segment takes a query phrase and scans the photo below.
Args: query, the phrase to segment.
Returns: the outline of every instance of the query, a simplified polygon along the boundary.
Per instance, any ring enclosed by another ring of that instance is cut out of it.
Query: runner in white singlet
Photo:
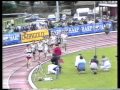
[[[62,44],[62,48],[64,48],[65,52],[67,50],[66,45],[67,45],[67,41],[68,37],[67,32],[65,32],[65,31],[61,33]]]
[[[34,60],[36,59],[36,55],[35,57],[36,53],[37,46],[34,40],[32,44],[31,44],[33,56]]]
[[[32,51],[32,49],[30,45],[27,45],[25,51],[24,50],[25,54],[27,63],[27,69],[28,71],[31,63],[31,60],[33,56]]]
[[[43,51],[43,43],[41,39],[37,44],[37,49],[39,53],[39,61],[40,59],[41,56],[40,55]]]

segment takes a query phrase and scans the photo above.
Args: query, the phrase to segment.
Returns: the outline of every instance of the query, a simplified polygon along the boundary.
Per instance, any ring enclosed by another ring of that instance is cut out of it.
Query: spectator
[[[98,23],[99,22],[98,19],[95,19],[95,23]]]
[[[77,70],[81,72],[81,71],[85,71],[86,60],[84,59],[82,55],[78,56],[76,56],[75,66],[77,67]]]
[[[87,22],[85,18],[83,21],[83,24],[87,24]]]
[[[14,25],[14,19],[11,19],[11,25],[15,26]]]
[[[92,58],[94,59],[91,59],[91,62],[95,62],[98,66],[99,64],[99,62],[96,55]]]
[[[94,63],[94,59],[91,59],[92,62],[90,64],[90,68],[94,74],[97,74],[98,66],[96,63],[95,61]]]
[[[90,68],[94,74],[97,74],[98,69],[98,65],[99,63],[97,59],[97,58],[96,54],[92,60],[91,58],[90,67]]]
[[[111,67],[111,64],[108,58],[104,56],[102,56],[102,62],[100,68],[101,70],[105,71],[109,71]]]

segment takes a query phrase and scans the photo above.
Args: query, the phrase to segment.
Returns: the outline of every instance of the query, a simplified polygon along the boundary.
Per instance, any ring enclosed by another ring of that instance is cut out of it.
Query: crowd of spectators
[[[8,24],[7,23],[7,27],[5,29],[10,32],[7,33],[18,32],[25,32],[29,31],[38,30],[42,29],[47,28],[47,24],[42,24],[38,22],[34,22],[27,25],[21,26],[15,26],[15,24],[10,24],[12,25]]]
[[[65,20],[61,20],[57,22],[47,21],[44,22],[44,24],[42,24],[39,22],[33,22],[27,25],[21,26],[14,26],[16,25],[12,23],[11,26],[9,23],[6,28],[9,32],[9,33],[16,32],[24,32],[36,30],[46,29],[44,28],[49,29],[50,29],[58,27],[73,26],[77,25],[90,24],[95,23],[93,22],[97,23],[102,21],[101,18],[97,17],[94,21],[94,18],[88,18],[84,19],[82,18],[81,20],[73,19],[69,20],[71,19]],[[107,16],[107,18],[102,19],[106,21],[110,21],[110,20]],[[113,23],[114,27],[115,28],[117,27],[115,26],[116,24]]]

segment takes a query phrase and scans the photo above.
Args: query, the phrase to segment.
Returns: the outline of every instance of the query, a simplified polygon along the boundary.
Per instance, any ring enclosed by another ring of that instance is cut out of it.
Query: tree
[[[75,3],[79,2],[77,1],[59,1],[59,5],[62,5],[60,6],[64,5],[68,6],[66,7],[70,6],[72,12],[72,16],[75,12]],[[44,1],[45,4],[46,2],[48,6],[55,6],[56,5],[56,1]]]
[[[43,2],[47,3],[48,6],[56,6],[56,1],[45,1]]]
[[[31,12],[33,12],[33,8],[34,4],[35,1],[29,1],[29,3],[31,7]]]
[[[2,13],[12,13],[16,12],[17,6],[16,5],[11,3],[5,2],[6,3],[2,3]]]
[[[21,1],[15,1],[16,5],[19,6],[20,2]]]
[[[71,8],[72,17],[75,13],[75,4],[79,1],[71,1],[67,2],[69,1],[65,1],[63,2],[62,3],[62,4],[67,5],[69,5]]]

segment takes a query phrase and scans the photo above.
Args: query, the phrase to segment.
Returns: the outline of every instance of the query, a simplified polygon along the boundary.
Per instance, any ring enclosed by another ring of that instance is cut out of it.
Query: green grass
[[[117,87],[117,58],[115,57],[117,54],[117,47],[113,46],[114,47],[101,48],[97,49],[97,52],[99,61],[101,60],[101,56],[104,55],[106,55],[110,60],[112,64],[112,67],[110,71],[108,72],[104,72],[99,70],[97,75],[94,75],[89,68],[89,64],[88,63],[93,56],[94,54],[94,50],[90,49],[92,50],[80,51],[80,52],[85,58],[87,62],[87,69],[85,74],[82,74],[78,73],[74,65],[76,54],[77,56],[79,52],[78,52],[63,56],[62,58],[64,59],[64,64],[62,64],[63,70],[62,68],[62,73],[59,77],[59,79],[51,81],[37,81],[38,77],[42,77],[43,75],[41,71],[39,71],[36,75],[35,77],[35,74],[33,74],[32,79],[35,78],[34,84],[39,88],[51,88],[49,89],[56,88],[65,88],[63,89],[72,88],[87,88],[85,89],[90,88],[106,88],[106,89],[110,88],[109,90],[118,88]],[[42,65],[44,69],[44,70],[47,74],[47,67],[48,63],[43,65]],[[55,78],[55,75],[47,75],[50,76],[54,78]]]

